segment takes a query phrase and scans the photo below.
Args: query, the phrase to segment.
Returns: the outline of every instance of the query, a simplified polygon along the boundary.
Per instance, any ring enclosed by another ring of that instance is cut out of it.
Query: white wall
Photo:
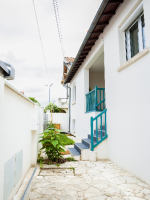
[[[52,113],[52,119],[53,123],[60,124],[60,130],[63,132],[68,132],[69,130],[69,113]],[[51,121],[51,114],[48,114],[48,121]]]
[[[108,134],[109,135],[108,142],[108,147],[109,155],[110,159],[119,165],[132,173],[136,175],[143,180],[150,184],[150,151],[149,149],[150,145],[149,141],[150,141],[149,127],[150,121],[149,112],[150,114],[150,87],[149,89],[150,81],[149,77],[150,71],[150,53],[142,58],[141,59],[119,73],[115,70],[120,66],[120,61],[118,33],[118,26],[138,0],[134,0],[132,1],[125,1],[122,5],[118,11],[116,16],[112,20],[110,24],[106,29],[104,33],[105,42],[104,46],[105,66],[105,77],[106,83],[105,87],[106,91],[106,105],[108,110],[107,114]],[[147,15],[145,15],[146,19],[146,28],[150,27],[150,23],[148,21],[150,17],[149,10],[150,3],[148,0],[144,0],[144,10]],[[150,30],[146,32],[146,38],[150,39]],[[112,50],[109,45],[116,47]]]
[[[3,195],[4,173],[4,164],[14,156],[21,150],[23,150],[23,172],[21,177],[19,181],[15,186],[10,195],[8,199],[12,199],[19,187],[25,175],[31,166],[36,164],[37,156],[37,135],[40,131],[38,130],[31,131],[31,118],[39,118],[39,106],[31,101],[23,95],[12,86],[4,80],[4,79],[1,75],[0,77],[0,153],[0,192],[0,199],[3,200]],[[40,119],[40,124],[42,123]]]
[[[105,76],[105,90],[106,96],[107,118],[107,125],[108,137],[107,141],[108,145],[108,157],[117,164],[140,178],[144,181],[150,184],[150,149],[149,151],[150,143],[150,136],[149,132],[150,116],[149,117],[150,109],[150,83],[149,79],[150,69],[149,62],[150,64],[150,53],[146,55],[127,68],[120,72],[117,72],[117,68],[122,64],[125,51],[121,49],[120,42],[124,42],[124,40],[118,41],[124,38],[120,36],[119,26],[133,7],[139,0],[133,0],[131,1],[125,0],[118,10],[116,15],[112,19],[103,34],[104,42],[104,54]],[[93,113],[85,114],[85,95],[88,91],[89,86],[88,75],[88,70],[100,55],[103,42],[101,36],[100,36],[95,45],[89,53],[85,60],[71,81],[71,88],[75,81],[76,82],[77,94],[77,103],[71,107],[71,118],[76,120],[76,132],[77,136],[82,138],[85,137],[90,130],[90,125],[89,117],[93,115]],[[150,11],[149,13],[150,4],[150,0],[143,0],[145,17],[147,45],[150,47]]]
[[[61,108],[66,111],[66,114],[68,112],[69,104],[69,99],[67,99],[61,98],[63,99],[59,98],[58,101],[58,107]]]

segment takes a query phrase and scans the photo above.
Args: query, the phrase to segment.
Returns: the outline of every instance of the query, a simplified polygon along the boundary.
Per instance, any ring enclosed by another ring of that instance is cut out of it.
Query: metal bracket
[[[15,76],[15,69],[12,67],[13,66],[5,62],[0,61],[0,72],[4,75],[4,79],[5,78],[8,80],[14,80]]]

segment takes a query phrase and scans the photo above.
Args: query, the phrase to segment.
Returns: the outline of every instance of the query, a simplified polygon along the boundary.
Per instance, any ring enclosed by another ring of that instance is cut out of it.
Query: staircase
[[[91,133],[90,135],[89,133],[88,138],[82,139],[82,143],[76,143],[74,144],[74,148],[68,148],[69,151],[72,157],[73,157],[77,160],[89,160],[89,152],[91,149]],[[94,146],[97,143],[96,130],[94,130],[93,139]],[[98,136],[98,141],[101,141],[101,129],[99,129],[97,130]],[[105,137],[106,135],[105,130],[105,126],[102,126],[102,137]]]

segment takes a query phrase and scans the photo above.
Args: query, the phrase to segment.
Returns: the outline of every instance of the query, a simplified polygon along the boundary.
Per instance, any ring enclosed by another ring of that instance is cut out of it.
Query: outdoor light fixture
[[[54,84],[52,83],[49,85],[44,85],[47,86],[49,87],[49,104],[50,102],[50,87]]]
[[[15,69],[12,67],[13,66],[5,62],[0,61],[0,72],[4,75],[4,79],[5,78],[8,80],[14,80],[15,76]]]

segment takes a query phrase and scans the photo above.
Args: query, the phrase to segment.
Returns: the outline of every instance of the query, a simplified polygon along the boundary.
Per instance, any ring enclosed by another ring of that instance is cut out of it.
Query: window
[[[142,21],[142,30],[143,44],[143,48],[147,47],[146,46],[145,32],[145,23],[144,14],[141,19]]]
[[[72,133],[75,134],[75,119],[73,119],[72,122]]]
[[[146,47],[145,30],[145,23],[144,16],[143,14],[139,16],[130,27],[126,30],[125,34],[126,42],[126,60],[128,60],[133,57],[141,51]]]
[[[73,88],[73,103],[76,103],[76,85],[74,83]]]

